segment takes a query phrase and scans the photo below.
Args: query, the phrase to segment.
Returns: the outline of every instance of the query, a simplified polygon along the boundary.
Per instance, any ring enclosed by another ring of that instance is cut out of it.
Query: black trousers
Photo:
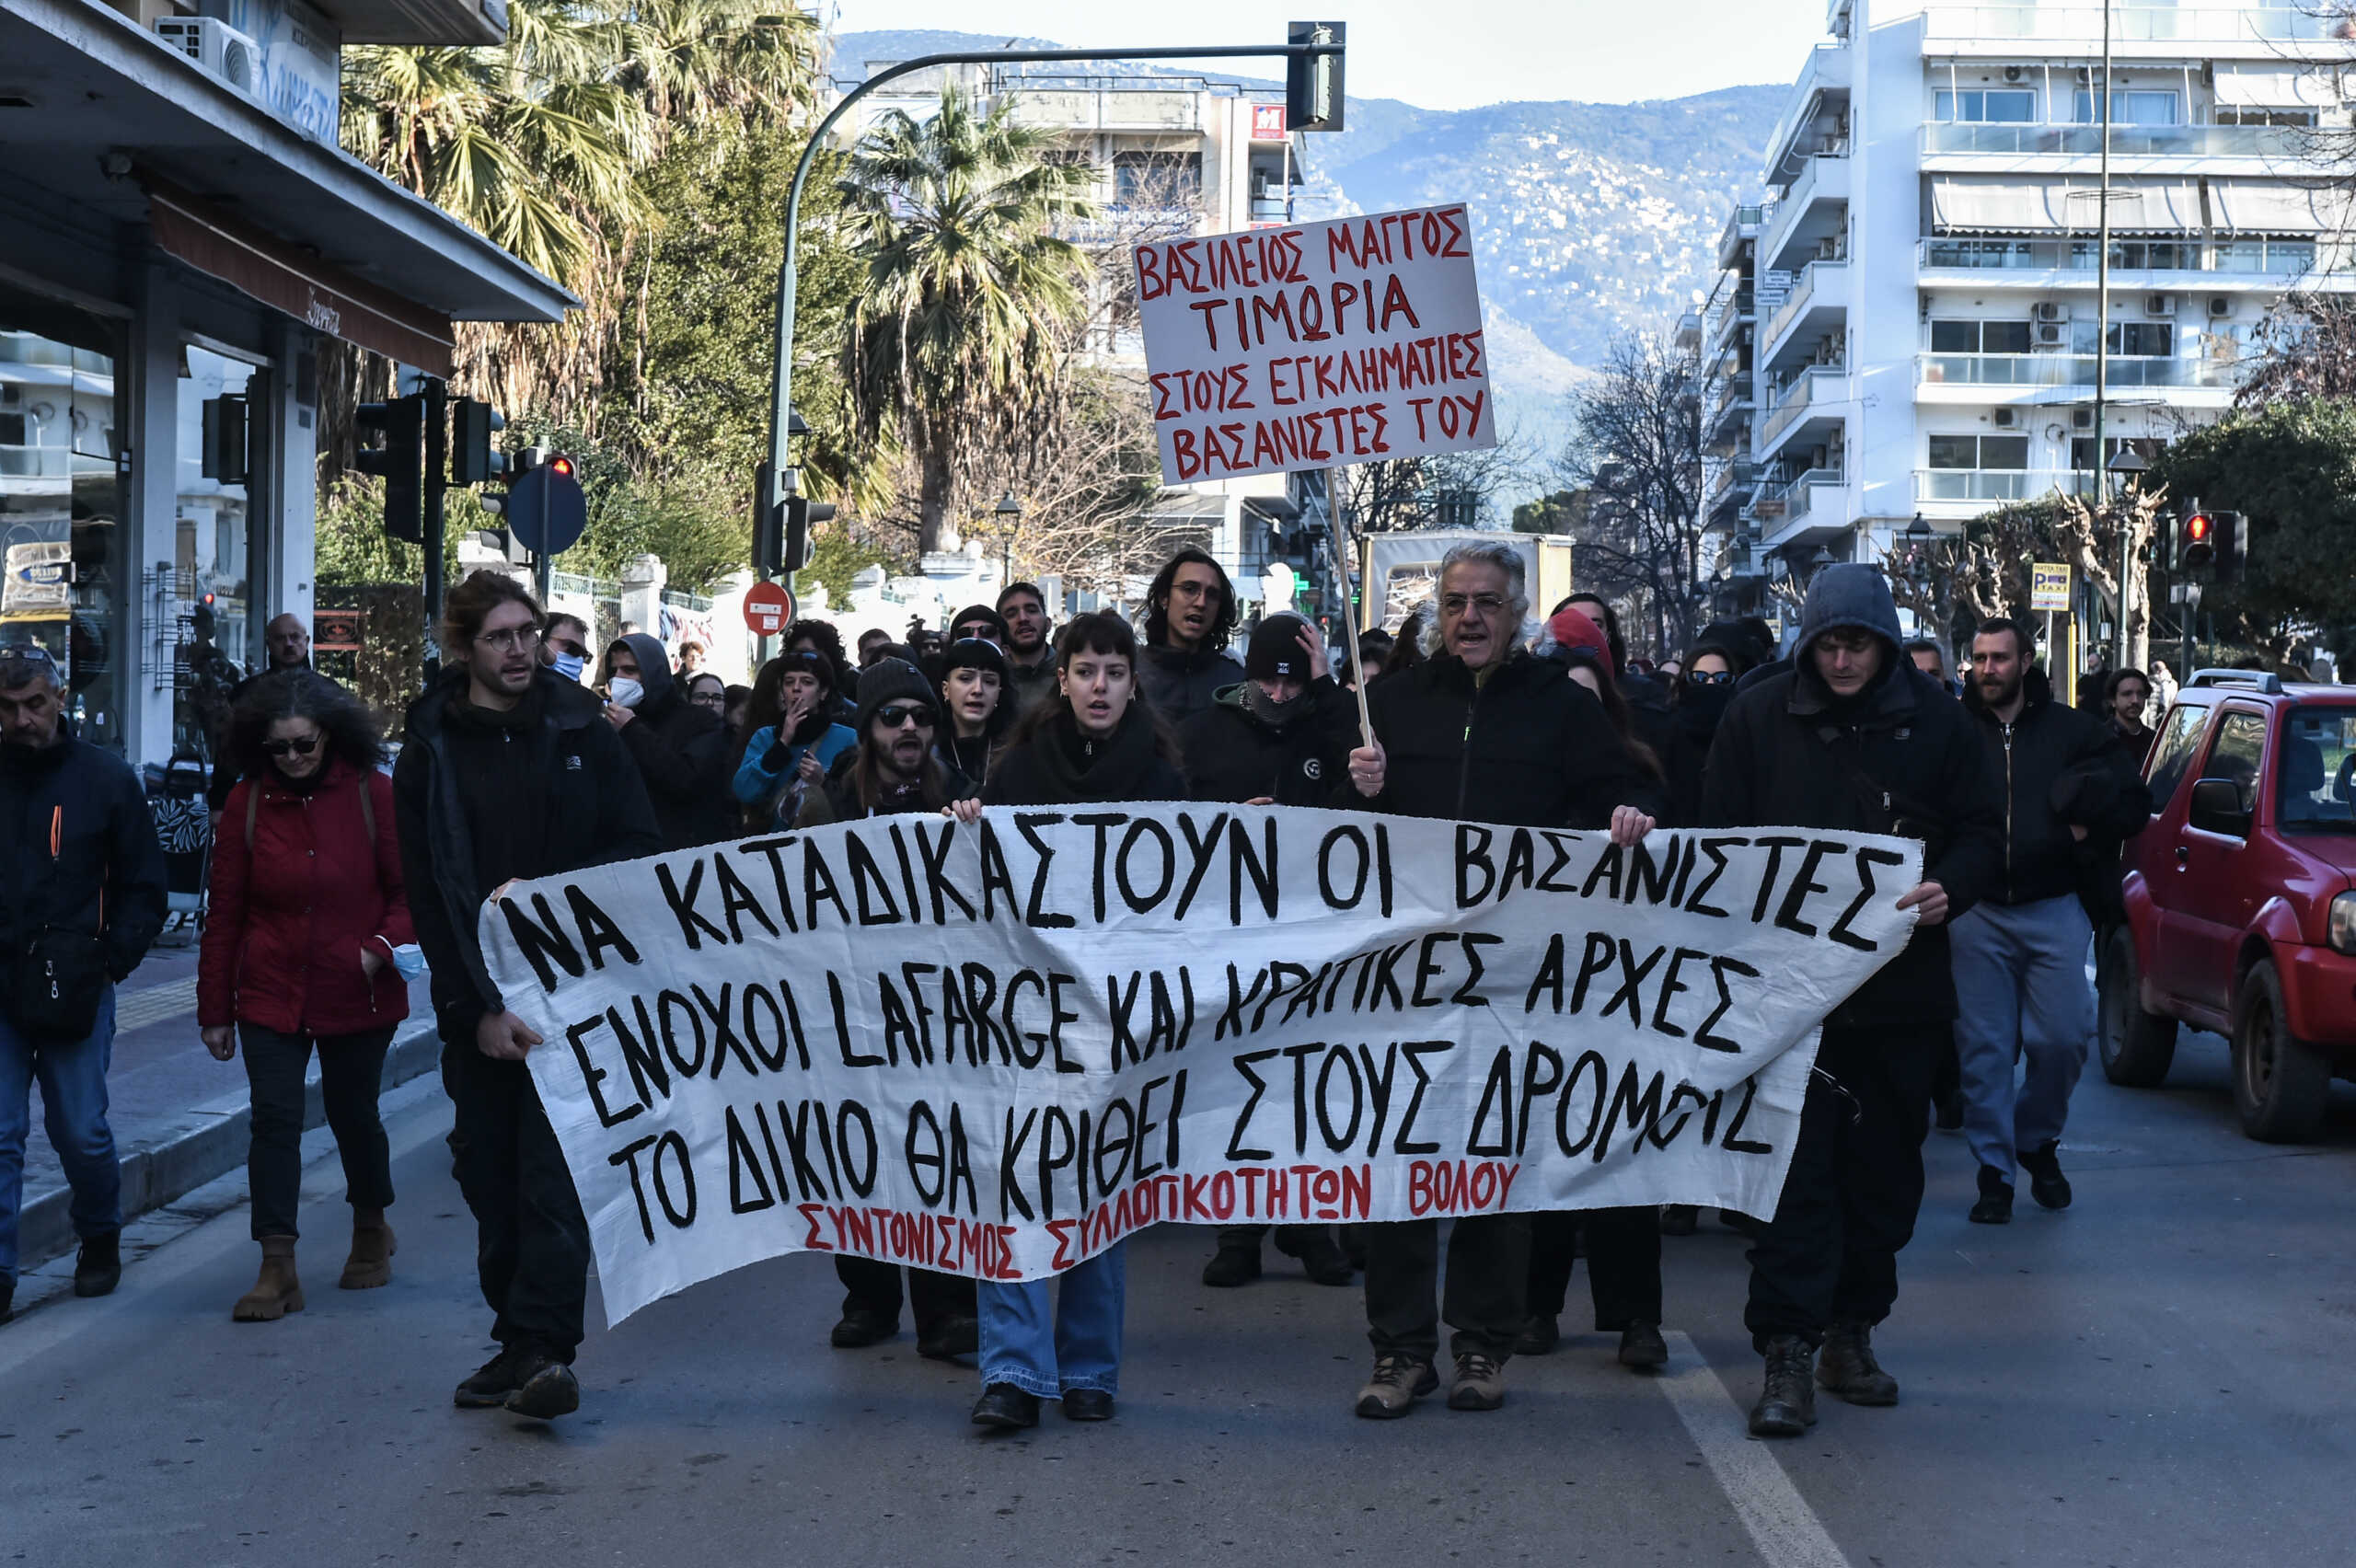
[[[1312,1239],[1317,1227],[1299,1225],[1272,1226],[1265,1224],[1222,1226],[1218,1230],[1218,1245],[1222,1249],[1231,1246],[1257,1248],[1273,1228],[1280,1247],[1305,1247]]]
[[[1958,1053],[1953,1031],[1949,1029],[1942,1031],[1934,1046],[1931,1084],[1931,1098],[1934,1107],[1961,1093],[1961,1080]]]
[[[525,1063],[494,1060],[480,1054],[470,1033],[461,1042],[444,1036],[443,1079],[456,1110],[456,1155],[460,1186],[478,1224],[478,1274],[484,1299],[496,1315],[491,1335],[504,1346],[537,1351],[569,1363],[584,1335],[586,1281],[592,1253],[588,1228],[571,1174]]]
[[[1745,1320],[1760,1351],[1773,1336],[1793,1334],[1817,1345],[1831,1322],[1878,1323],[1888,1316],[1898,1295],[1897,1257],[1911,1236],[1924,1189],[1922,1144],[1927,1135],[1930,1086],[1937,1053],[1946,1047],[1950,1031],[1943,1024],[1885,1030],[1825,1029],[1817,1063],[1847,1094],[1812,1077],[1777,1213],[1749,1253],[1752,1273]]]
[[[314,1043],[318,1050],[325,1115],[336,1139],[345,1178],[348,1202],[356,1208],[384,1208],[394,1202],[387,1136],[377,1111],[385,1060],[394,1030],[390,1027],[356,1034],[312,1037],[241,1022],[238,1033],[251,1095],[250,1143],[248,1162],[253,1238],[296,1237],[300,1197],[301,1142],[306,1116],[306,1072]]]
[[[1531,1317],[1556,1317],[1563,1314],[1579,1235],[1584,1234],[1596,1331],[1617,1332],[1638,1321],[1658,1325],[1662,1320],[1661,1245],[1657,1208],[1650,1205],[1574,1212],[1547,1212],[1532,1214],[1527,1309]]]
[[[947,1319],[977,1317],[976,1282],[970,1277],[910,1267],[907,1290],[918,1336],[922,1340]],[[903,1299],[900,1266],[880,1261],[839,1253],[835,1258],[836,1272],[846,1291],[843,1309],[846,1315],[859,1310],[897,1322]]]
[[[1448,1247],[1444,1303],[1435,1310],[1435,1293],[1438,1281],[1438,1220],[1429,1219],[1371,1224],[1367,1227],[1366,1301],[1370,1340],[1377,1355],[1403,1355],[1431,1360],[1438,1351],[1438,1323],[1442,1314],[1456,1332],[1451,1337],[1452,1355],[1483,1354],[1502,1364],[1508,1357],[1525,1320],[1530,1237],[1528,1214],[1472,1216],[1455,1220]]]

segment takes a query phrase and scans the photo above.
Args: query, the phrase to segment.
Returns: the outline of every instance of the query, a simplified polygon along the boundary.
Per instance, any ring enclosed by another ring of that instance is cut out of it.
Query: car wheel
[[[2130,929],[2123,926],[2114,931],[2098,974],[2100,1059],[2108,1081],[2123,1087],[2149,1088],[2162,1084],[2171,1066],[2178,1031],[2177,1020],[2148,1013],[2142,1005],[2140,965]]]
[[[2279,974],[2271,960],[2260,960],[2244,978],[2237,999],[2232,1042],[2233,1077],[2236,1104],[2246,1136],[2265,1142],[2300,1142],[2311,1138],[2320,1126],[2327,1106],[2331,1074],[2329,1061],[2312,1046],[2290,1034]]]

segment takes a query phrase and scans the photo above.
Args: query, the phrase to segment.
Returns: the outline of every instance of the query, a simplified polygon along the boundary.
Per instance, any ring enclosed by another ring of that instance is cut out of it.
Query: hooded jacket
[[[653,806],[664,849],[676,849],[733,837],[735,815],[731,801],[731,748],[725,725],[719,717],[686,699],[671,670],[662,643],[651,635],[632,633],[618,640],[629,646],[637,660],[643,694],[630,721],[618,731],[638,768]]]
[[[1213,705],[1218,692],[1244,678],[1243,666],[1224,651],[1184,651],[1166,645],[1142,644],[1138,651],[1138,682],[1149,703],[1173,726]]]
[[[163,850],[139,778],[122,759],[75,736],[70,721],[61,718],[58,740],[38,750],[0,744],[0,959],[12,960],[45,928],[97,935],[107,975],[118,983],[136,968],[161,928],[167,905]]]
[[[506,1005],[489,974],[477,940],[477,919],[487,894],[510,878],[544,876],[659,853],[663,846],[657,821],[637,767],[594,693],[541,667],[525,700],[509,715],[490,714],[466,702],[468,671],[451,666],[410,706],[392,787],[414,933],[433,972],[432,994],[444,1040],[468,1043],[480,1018]]]
[[[1154,711],[1132,700],[1112,736],[1097,742],[1082,735],[1068,712],[1057,714],[1021,744],[1003,751],[980,797],[985,804],[1048,805],[1094,801],[1184,801],[1189,798],[1184,776],[1163,754]]]
[[[1986,706],[1974,681],[1964,698],[2003,787],[2003,849],[2001,875],[1987,897],[2007,906],[2081,894],[2096,919],[2112,910],[2121,898],[2115,884],[2106,892],[2100,882],[2107,867],[2115,879],[2122,841],[2142,832],[2151,818],[2151,799],[2133,754],[2113,727],[2098,715],[2057,702],[2044,670],[2031,665],[2023,677],[2024,706],[2011,724],[2001,721]],[[2088,830],[2083,842],[2070,831],[2073,824]]]
[[[1053,696],[1057,691],[1057,670],[1054,650],[1051,646],[1044,650],[1038,663],[1026,666],[1017,662],[1010,652],[1007,661],[1005,701],[1011,704],[1013,715],[1018,720],[1037,703]]]
[[[1303,689],[1299,711],[1281,726],[1269,723],[1253,707],[1249,681],[1221,689],[1211,708],[1188,719],[1178,728],[1178,740],[1192,799],[1203,801],[1241,802],[1265,797],[1283,806],[1329,805],[1336,784],[1345,780],[1348,753],[1358,743],[1354,699],[1328,675],[1311,682]]]

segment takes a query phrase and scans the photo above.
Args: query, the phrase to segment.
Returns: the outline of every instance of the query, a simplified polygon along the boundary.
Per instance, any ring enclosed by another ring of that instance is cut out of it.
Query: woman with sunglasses
[[[263,1252],[259,1281],[232,1309],[237,1321],[272,1321],[305,1306],[295,1265],[306,1062],[317,1047],[326,1113],[341,1159],[354,1229],[340,1287],[358,1290],[387,1285],[396,1239],[384,1214],[393,1200],[387,1143],[376,1104],[387,1050],[410,1005],[396,955],[414,942],[381,738],[368,709],[339,686],[305,669],[265,675],[235,707],[229,738],[244,777],[227,798],[214,850],[199,968],[198,1015],[202,1042],[216,1060],[229,1061],[242,1041],[252,1101],[248,1168],[253,1234]]]
[[[944,766],[972,780],[977,789],[987,782],[992,752],[1013,721],[1013,709],[1007,698],[1008,664],[999,644],[986,638],[969,637],[953,640],[943,652],[938,689],[946,723],[935,736],[935,749]]]
[[[1734,622],[1718,622],[1706,627],[1687,654],[1674,686],[1675,706],[1664,759],[1672,801],[1671,825],[1689,826],[1698,824],[1702,794],[1703,769],[1718,726],[1742,676],[1758,663],[1764,651],[1752,649],[1747,633]]]

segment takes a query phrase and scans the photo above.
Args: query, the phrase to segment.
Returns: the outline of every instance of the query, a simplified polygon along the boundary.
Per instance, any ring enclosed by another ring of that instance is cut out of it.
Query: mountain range
[[[1605,363],[1614,340],[1630,332],[1668,331],[1714,279],[1715,242],[1732,205],[1755,191],[1763,144],[1786,94],[1780,85],[1730,87],[1687,98],[1631,103],[1513,102],[1461,110],[1432,110],[1394,99],[1349,98],[1343,133],[1303,136],[1308,186],[1294,212],[1302,220],[1461,200],[1474,214],[1477,258],[1501,409],[1543,446],[1558,438],[1567,394]],[[915,30],[847,33],[834,39],[834,75],[847,81],[863,76],[865,63],[956,50],[1057,46],[1045,40],[972,33]],[[1277,85],[1256,77],[1172,72],[1141,64],[1087,71],[1199,75],[1258,89]]]

